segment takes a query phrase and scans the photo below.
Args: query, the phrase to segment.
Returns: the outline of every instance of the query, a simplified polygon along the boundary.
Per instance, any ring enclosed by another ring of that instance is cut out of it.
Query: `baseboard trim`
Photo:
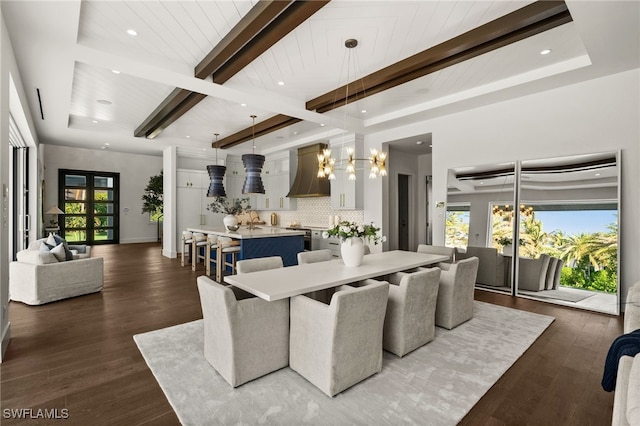
[[[5,357],[5,354],[10,342],[11,338],[11,324],[9,321],[2,333],[2,338],[0,352],[0,363],[2,363]]]
[[[142,237],[140,238],[134,238],[120,239],[119,243],[122,244],[146,243],[151,243],[158,242],[156,237]]]
[[[162,254],[164,256],[170,258],[177,258],[177,252],[163,249]]]

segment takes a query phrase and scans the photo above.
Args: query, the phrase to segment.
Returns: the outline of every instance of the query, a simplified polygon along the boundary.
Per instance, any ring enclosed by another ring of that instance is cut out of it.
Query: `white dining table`
[[[346,267],[341,259],[292,266],[268,270],[225,276],[224,281],[263,299],[269,301],[274,301],[310,292],[334,287],[409,269],[421,266],[431,265],[449,260],[448,256],[397,250],[365,255],[362,264],[356,267]]]

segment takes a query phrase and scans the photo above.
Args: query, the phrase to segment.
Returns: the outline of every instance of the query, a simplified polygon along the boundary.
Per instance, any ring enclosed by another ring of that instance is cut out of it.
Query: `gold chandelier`
[[[494,206],[492,210],[493,214],[504,218],[504,220],[508,220],[512,219],[514,215],[513,206],[506,204],[503,207],[499,205]],[[534,212],[532,206],[526,207],[523,203],[519,207],[520,215],[527,217],[531,216]]]
[[[355,158],[355,148],[350,146],[346,148],[347,154],[345,169],[349,180],[356,180],[356,161],[369,161],[369,178],[374,179],[378,176],[387,176],[386,166],[387,154],[374,148],[372,149],[368,158]],[[318,154],[318,178],[326,177],[330,180],[336,179],[334,173],[336,161],[331,155],[331,149],[326,148],[322,153]],[[351,57],[351,51],[348,50],[347,67],[347,79],[344,111],[345,119],[345,130],[346,128],[346,123],[347,107],[349,95],[349,64],[352,62]],[[353,49],[358,45],[357,39],[349,39],[344,42],[347,49]]]

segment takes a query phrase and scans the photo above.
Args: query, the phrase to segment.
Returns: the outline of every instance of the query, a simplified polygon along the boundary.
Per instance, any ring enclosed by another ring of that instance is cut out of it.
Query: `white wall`
[[[44,156],[45,170],[44,174],[45,186],[45,206],[58,204],[58,169],[68,169],[120,173],[120,243],[130,243],[153,242],[157,241],[157,223],[149,221],[149,214],[141,214],[142,206],[142,196],[151,176],[159,174],[163,166],[162,157],[130,154],[101,150],[94,150],[59,146],[47,144],[44,147]]]
[[[637,243],[640,239],[640,220],[637,213],[640,208],[640,127],[637,120],[640,115],[640,69],[625,72],[511,100],[370,135],[364,142],[372,145],[429,132],[433,133],[433,176],[434,202],[446,201],[447,183],[447,172],[449,168],[509,161],[608,151],[622,150],[622,177],[620,227],[621,240],[619,248],[621,269],[620,273],[621,287],[623,298],[628,288],[640,279],[640,247]],[[444,209],[437,209],[434,219],[434,244],[442,244],[444,240]],[[384,200],[381,191],[368,191],[365,205],[381,214]]]

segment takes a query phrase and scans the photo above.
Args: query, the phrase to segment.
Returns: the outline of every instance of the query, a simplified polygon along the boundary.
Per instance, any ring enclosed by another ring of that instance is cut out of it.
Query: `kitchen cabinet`
[[[224,214],[210,212],[207,208],[211,201],[211,198],[207,197],[209,179],[207,171],[191,170],[182,169],[176,171],[176,202],[177,208],[176,212],[177,222],[178,242],[181,237],[181,232],[190,227],[197,226],[222,226],[222,218]]]
[[[258,195],[255,209],[260,210],[282,211],[285,210],[295,210],[296,206],[296,200],[286,197],[289,191],[293,178],[291,175],[291,161],[289,152],[285,152],[266,157],[264,167],[261,175],[265,189],[265,194]]]
[[[340,142],[332,145],[332,151],[336,154],[337,166],[334,172],[336,178],[330,181],[331,187],[331,207],[336,210],[358,210],[363,209],[363,188],[364,172],[361,160],[356,163],[356,180],[349,180],[349,175],[345,171],[347,159],[346,147],[350,146],[354,148],[355,158],[363,158],[363,139],[355,137],[360,135],[352,135],[353,137],[344,143],[341,139]]]
[[[331,252],[333,258],[341,258],[341,254],[340,249],[341,242],[339,238],[335,237],[330,237],[326,239],[321,236],[324,231],[318,230],[312,230],[312,238],[311,249],[316,250],[329,249]]]

